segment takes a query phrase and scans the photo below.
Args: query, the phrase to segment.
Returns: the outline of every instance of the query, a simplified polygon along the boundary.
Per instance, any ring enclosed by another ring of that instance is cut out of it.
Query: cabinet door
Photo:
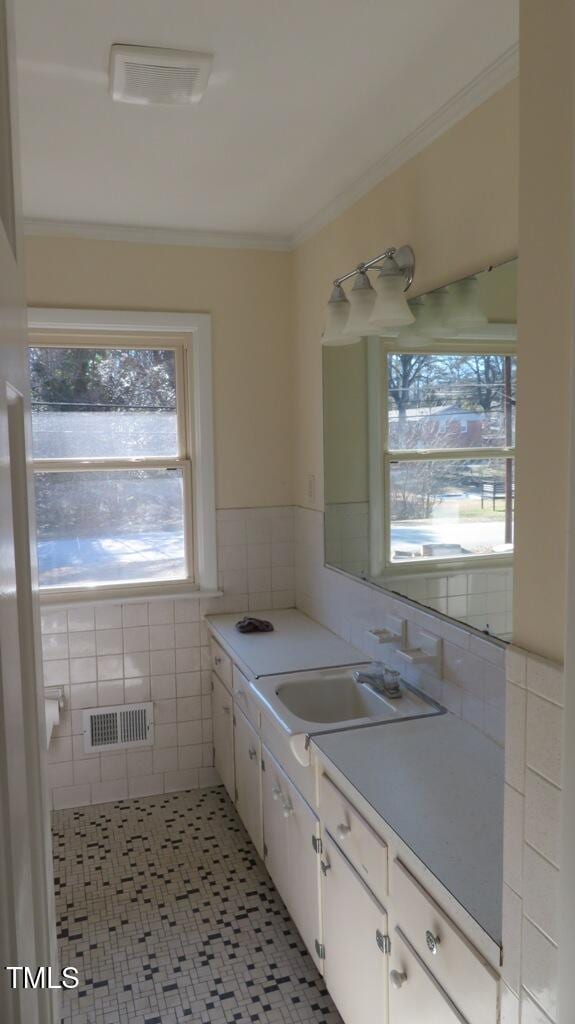
[[[234,744],[235,750],[236,806],[239,814],[259,854],[263,855],[261,784],[261,744],[257,732],[235,704],[235,725]]]
[[[234,802],[235,796],[234,745],[233,710],[232,698],[217,676],[212,672],[213,701],[214,765],[230,797]]]
[[[287,778],[266,747],[262,747],[263,768],[262,777],[263,830],[265,863],[269,873],[284,902],[289,906],[289,855],[287,843],[287,820],[284,815],[284,805],[288,795]]]
[[[287,839],[289,878],[289,912],[319,971],[323,974],[323,961],[320,957],[316,945],[322,943],[320,904],[320,872],[319,839],[320,831],[318,818],[292,783],[288,781],[288,796],[284,812],[287,816]]]
[[[427,1024],[466,1024],[466,1019],[457,1009],[398,927],[392,937],[392,951],[390,959],[390,979],[389,994],[390,1024],[421,1024],[422,1019]]]
[[[345,1024],[385,1024],[387,1017],[387,988],[388,956],[383,950],[387,933],[387,914],[328,835],[324,833],[322,860],[324,867],[322,873],[323,917],[325,956],[324,973],[327,986]],[[403,1018],[399,1018],[401,1024],[406,1024]]]
[[[313,839],[319,837],[319,823],[317,817],[266,748],[262,747],[262,752],[265,769],[262,775],[263,785],[263,816],[266,866],[301,936],[320,971],[324,968],[315,944],[322,942],[320,907],[319,857],[314,848]]]

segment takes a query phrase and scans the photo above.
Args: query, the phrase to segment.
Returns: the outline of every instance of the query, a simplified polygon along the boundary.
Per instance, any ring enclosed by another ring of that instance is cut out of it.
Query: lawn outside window
[[[41,596],[60,601],[85,597],[181,593],[191,589],[211,592],[216,589],[215,525],[209,317],[204,315],[104,313],[30,310],[30,359],[37,540]]]
[[[384,537],[387,572],[415,572],[480,562],[485,565],[505,565],[511,562],[513,547],[516,359],[513,350],[479,345],[444,348],[431,342],[428,350],[388,348],[382,363],[384,405],[382,420],[384,459]]]

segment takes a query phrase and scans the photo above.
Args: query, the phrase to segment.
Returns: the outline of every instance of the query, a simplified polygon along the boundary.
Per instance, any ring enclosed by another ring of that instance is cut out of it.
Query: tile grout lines
[[[115,803],[53,812],[53,845],[61,965],[79,968],[80,986],[62,993],[62,1024],[284,1024],[340,1024],[340,1020],[310,957],[223,789],[219,787]]]

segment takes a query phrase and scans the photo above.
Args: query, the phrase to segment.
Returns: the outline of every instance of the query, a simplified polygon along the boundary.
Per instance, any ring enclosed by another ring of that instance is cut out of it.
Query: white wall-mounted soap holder
[[[424,668],[438,676],[441,676],[442,660],[442,638],[419,629],[414,646],[397,649],[397,656],[411,666]]]
[[[378,644],[389,644],[394,643],[404,647],[406,634],[406,620],[390,614],[384,617],[383,626],[378,628],[371,629],[367,631],[367,636],[371,639],[375,640]]]

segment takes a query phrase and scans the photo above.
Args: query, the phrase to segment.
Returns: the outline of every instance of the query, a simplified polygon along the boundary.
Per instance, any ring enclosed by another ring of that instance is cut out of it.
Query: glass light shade
[[[349,295],[349,300],[351,308],[349,318],[344,333],[349,340],[359,341],[362,337],[374,332],[370,323],[370,318],[376,298],[376,293],[365,271],[361,271],[356,276],[354,284]]]
[[[376,300],[374,304],[369,323],[371,334],[390,327],[399,327],[414,323],[415,318],[410,308],[405,295],[405,277],[394,261],[389,260],[390,267],[384,265],[376,281]]]
[[[436,336],[446,329],[449,312],[449,303],[450,297],[448,288],[444,287],[429,293],[425,296],[421,313],[420,324],[420,329],[428,336]]]
[[[419,296],[407,301],[408,305],[413,317],[413,322],[400,327],[398,334],[399,341],[403,344],[407,344],[414,347],[427,345],[429,339],[424,330],[426,316],[424,296]]]
[[[321,343],[327,346],[350,345],[350,337],[344,336],[344,330],[348,321],[350,312],[350,303],[341,285],[334,285],[327,307],[326,321]]]
[[[481,306],[480,286],[477,277],[473,276],[458,282],[451,286],[451,298],[447,323],[450,328],[461,329],[470,328],[486,324],[489,320]]]

